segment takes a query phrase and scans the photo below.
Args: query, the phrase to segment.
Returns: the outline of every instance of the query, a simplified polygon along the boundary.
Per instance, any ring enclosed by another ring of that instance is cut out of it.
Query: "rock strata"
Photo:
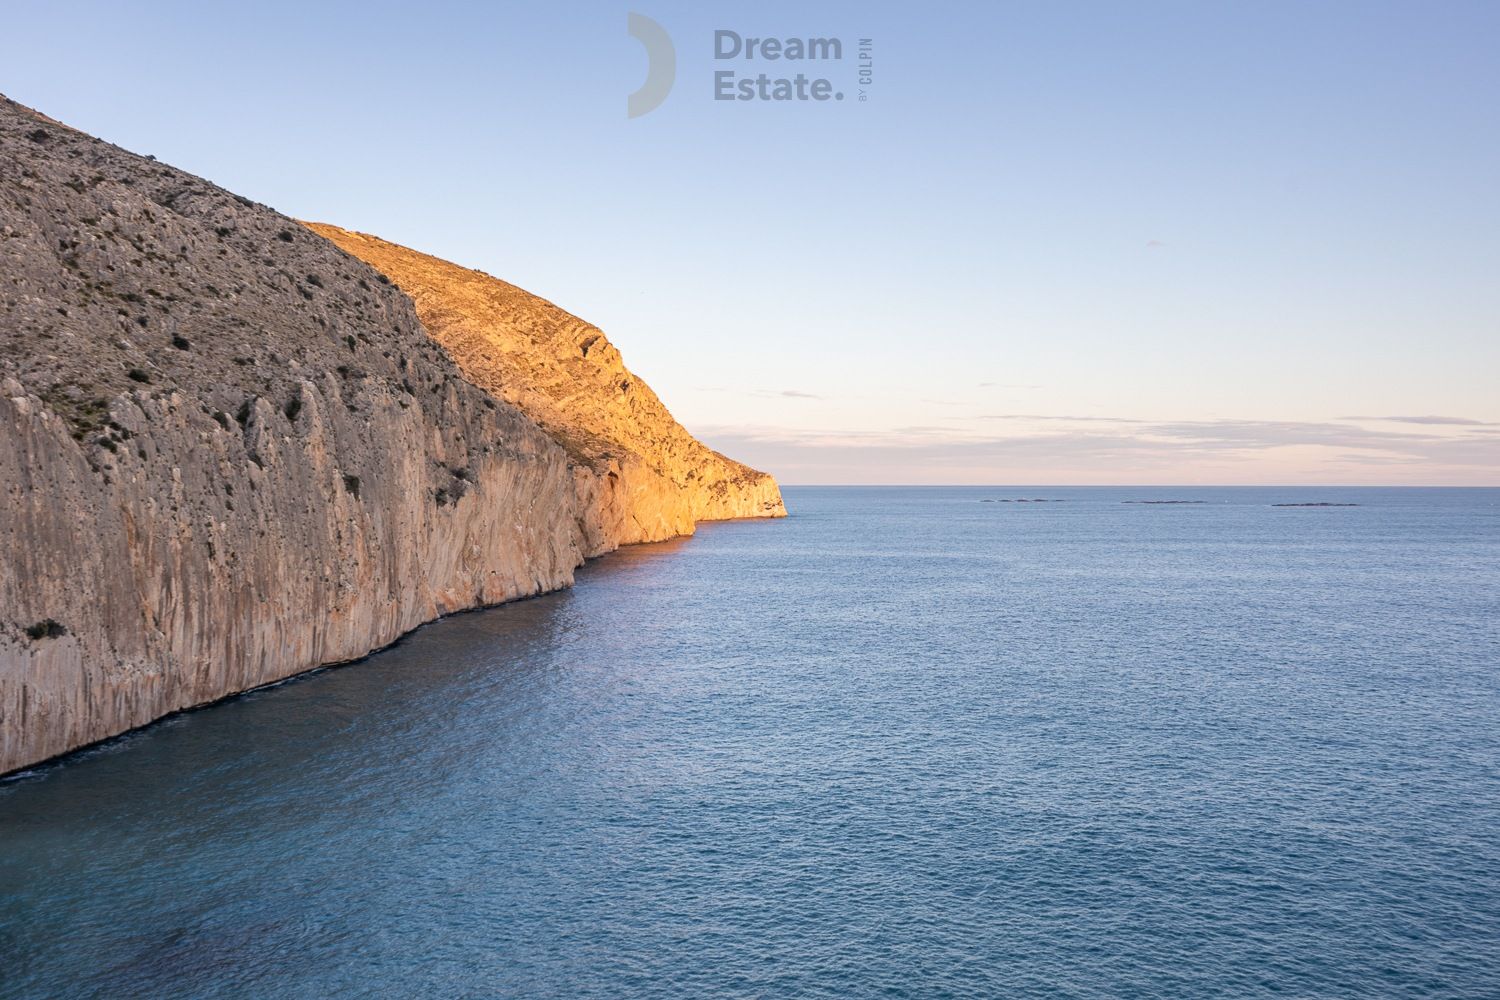
[[[471,379],[423,327],[411,300],[384,275],[286,217],[183,172],[110,146],[0,97],[0,586],[0,774],[182,710],[328,663],[355,659],[442,614],[567,586],[582,559],[620,544],[692,531],[692,519],[782,512],[774,480],[730,462],[704,459],[686,432],[663,432],[671,457],[657,456],[647,439],[608,458],[591,446],[594,423],[571,424],[565,397],[542,420]]]

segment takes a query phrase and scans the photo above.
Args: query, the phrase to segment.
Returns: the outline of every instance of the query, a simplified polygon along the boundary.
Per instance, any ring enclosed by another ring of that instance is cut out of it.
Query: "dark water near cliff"
[[[575,591],[444,621],[367,660],[179,718],[0,787],[0,994],[6,997],[653,996],[1479,997],[1500,995],[1500,491],[1368,490],[791,490],[792,520],[706,526],[695,540],[624,551],[584,570]],[[1272,501],[1353,500],[1361,507],[1291,510]],[[1201,507],[1121,504],[1169,497],[1211,499]],[[985,497],[1060,497],[1054,504],[979,503]]]

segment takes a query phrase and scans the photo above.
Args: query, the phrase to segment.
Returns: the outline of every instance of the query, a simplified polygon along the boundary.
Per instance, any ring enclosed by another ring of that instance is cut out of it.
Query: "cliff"
[[[785,515],[780,494],[773,478],[723,456],[696,440],[674,420],[653,391],[625,367],[619,352],[596,327],[507,282],[373,237],[324,224],[304,224],[391,279],[415,304],[418,316],[431,336],[446,348],[468,380],[518,407],[567,448],[575,463],[576,484],[588,553],[603,551],[621,543],[659,540],[690,532],[696,520]]]
[[[324,664],[357,658],[440,614],[567,586],[580,560],[617,544],[691,530],[691,518],[780,512],[773,481],[745,470],[692,486],[693,458],[657,457],[645,436],[620,463],[621,480],[639,463],[669,480],[680,468],[686,502],[636,503],[634,491],[609,483],[609,461],[577,442],[592,435],[593,424],[572,431],[564,387],[546,425],[471,381],[423,327],[411,300],[383,275],[282,215],[183,172],[105,144],[0,97],[0,613],[0,774],[188,708]],[[667,438],[677,454],[697,456],[675,430]]]

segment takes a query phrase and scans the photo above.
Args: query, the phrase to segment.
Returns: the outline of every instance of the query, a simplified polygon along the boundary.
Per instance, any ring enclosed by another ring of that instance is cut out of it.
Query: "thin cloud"
[[[1420,425],[1465,427],[1497,427],[1499,423],[1462,417],[1431,415],[1419,416],[1357,416],[1340,418],[1351,421],[1374,421],[1404,423]]]
[[[763,398],[787,398],[821,400],[826,397],[815,394],[793,389],[777,390],[751,390],[735,389],[719,386],[696,386],[694,391],[707,392],[726,393]]]
[[[1145,421],[1129,418],[1102,416],[1043,415],[1037,414],[981,414],[975,419],[988,420],[1014,421],[1071,422],[1080,422],[1122,424],[1139,424]]]

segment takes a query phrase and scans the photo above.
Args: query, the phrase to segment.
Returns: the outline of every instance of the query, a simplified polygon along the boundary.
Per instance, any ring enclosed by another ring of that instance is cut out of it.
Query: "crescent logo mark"
[[[675,82],[676,68],[675,48],[669,34],[656,20],[630,11],[628,15],[628,33],[642,43],[648,57],[648,70],[646,79],[639,89],[628,96],[627,104],[628,118],[636,118],[646,114],[660,106],[670,92]]]

